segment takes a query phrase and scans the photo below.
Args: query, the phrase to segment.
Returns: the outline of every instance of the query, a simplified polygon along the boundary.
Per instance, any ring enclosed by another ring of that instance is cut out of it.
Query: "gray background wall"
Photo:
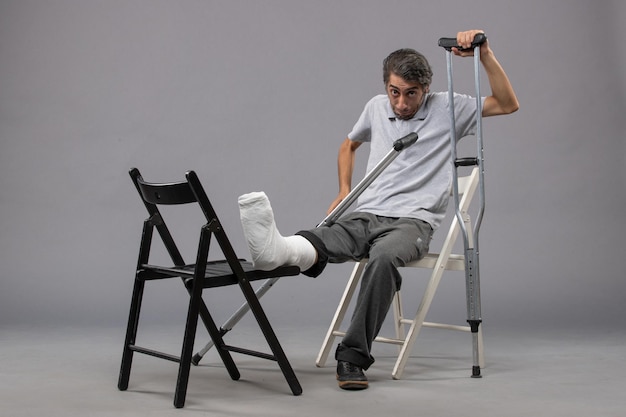
[[[137,165],[149,180],[170,180],[193,168],[204,181],[237,250],[246,257],[236,206],[237,195],[262,189],[270,195],[280,230],[286,235],[317,224],[336,192],[336,152],[369,97],[382,91],[381,60],[398,47],[413,47],[427,54],[435,71],[433,90],[446,89],[444,52],[436,46],[437,39],[469,28],[483,28],[518,93],[522,110],[511,116],[484,120],[488,206],[481,236],[483,315],[492,326],[575,326],[603,321],[623,328],[626,288],[623,267],[625,253],[626,147],[621,126],[625,112],[626,62],[624,51],[626,4],[620,1],[374,1],[77,1],[0,1],[0,325],[100,324],[124,327],[144,211],[126,172]],[[302,277],[282,282],[268,294],[266,303],[277,324],[326,324],[351,267],[337,264],[316,280]],[[181,320],[185,295],[177,283],[152,289],[147,318],[159,323]],[[441,314],[464,319],[463,286],[444,285],[437,308]],[[471,61],[456,59],[457,89],[471,93]],[[229,294],[210,300],[227,311],[239,305]],[[179,237],[194,240],[198,233],[189,227]],[[365,151],[358,163],[362,171]]]

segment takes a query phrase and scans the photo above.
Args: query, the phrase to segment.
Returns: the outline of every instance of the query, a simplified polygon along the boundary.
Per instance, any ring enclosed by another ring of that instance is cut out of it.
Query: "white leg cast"
[[[241,220],[245,238],[246,238],[254,267],[263,270],[271,270],[286,265],[296,265],[303,271],[309,269],[315,262],[317,258],[316,250],[308,240],[299,235],[286,237],[282,236],[276,227],[273,212],[269,200],[264,192],[255,192],[241,195],[238,200]]]

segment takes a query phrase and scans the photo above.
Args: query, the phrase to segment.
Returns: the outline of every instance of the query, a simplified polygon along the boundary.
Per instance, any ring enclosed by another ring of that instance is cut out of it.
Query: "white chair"
[[[374,341],[399,345],[400,349],[392,374],[393,379],[400,379],[417,337],[422,327],[430,327],[468,332],[472,331],[469,326],[427,322],[425,319],[445,270],[465,271],[465,256],[461,254],[453,254],[452,250],[459,233],[460,229],[456,216],[452,216],[450,228],[439,253],[430,253],[420,260],[406,265],[405,268],[427,268],[432,270],[427,286],[416,313],[413,318],[405,318],[402,307],[401,291],[397,292],[394,298],[392,307],[394,314],[394,318],[396,338],[377,337]],[[366,259],[356,263],[326,335],[316,361],[317,367],[323,367],[334,344],[335,338],[344,336],[345,332],[340,330],[342,323],[367,262]],[[479,168],[475,167],[468,176],[459,177],[459,206],[470,239],[472,238],[470,217],[468,211],[474,194],[479,182]],[[478,332],[478,350],[477,354],[480,367],[484,367],[482,325]]]

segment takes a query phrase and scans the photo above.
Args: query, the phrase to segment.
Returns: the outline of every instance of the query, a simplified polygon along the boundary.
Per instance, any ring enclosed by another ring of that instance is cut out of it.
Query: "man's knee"
[[[392,248],[387,248],[379,246],[373,246],[370,251],[369,256],[369,262],[374,263],[383,267],[387,266],[395,268],[399,267],[404,266],[406,262],[403,255],[399,251]]]
[[[398,256],[392,253],[384,252],[380,253],[371,253],[369,258],[367,267],[370,271],[370,279],[378,281],[377,286],[390,284],[393,285],[394,292],[400,289],[402,281],[402,277],[397,267],[404,265]]]

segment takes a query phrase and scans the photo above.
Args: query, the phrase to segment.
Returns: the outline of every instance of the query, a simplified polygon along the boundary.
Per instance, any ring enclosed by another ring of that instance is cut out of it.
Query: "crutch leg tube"
[[[373,168],[369,171],[366,175],[351,191],[338,206],[330,212],[316,227],[320,227],[324,225],[330,225],[340,217],[356,200],[360,195],[384,170],[402,151],[416,142],[418,138],[418,134],[413,132],[399,139],[394,142],[392,148],[382,160]],[[228,333],[250,309],[249,304],[245,303],[219,328],[221,335]],[[257,298],[261,298],[275,283],[280,278],[269,278],[255,292]],[[203,356],[213,347],[213,342],[209,341],[205,346],[193,356],[192,361],[193,365],[198,365]]]
[[[467,313],[467,321],[470,327],[473,343],[473,355],[472,378],[481,378],[481,373],[479,353],[479,327],[482,322],[481,313],[478,236],[485,208],[483,143],[482,126],[482,103],[480,91],[480,45],[486,41],[486,36],[481,33],[476,35],[470,49],[474,50],[474,65],[476,100],[476,138],[477,144],[476,157],[457,158],[457,142],[455,120],[452,57],[452,48],[462,49],[457,43],[455,38],[440,38],[438,44],[446,50],[446,56],[448,80],[449,114],[450,121],[451,157],[453,167],[453,193],[456,210],[456,216],[463,235],[465,262]],[[479,204],[477,216],[471,232],[467,229],[459,207],[458,168],[464,166],[479,166]]]
[[[222,336],[229,332],[241,319],[250,309],[250,307],[247,303],[243,303],[239,308],[225,323],[219,327],[220,336]],[[263,283],[255,292],[256,298],[261,298],[275,283],[280,278],[271,278],[264,281]],[[209,342],[199,351],[192,357],[192,363],[197,366],[203,357],[214,345],[213,341],[209,340]]]
[[[395,141],[392,148],[381,160],[375,167],[370,170],[367,174],[335,208],[330,214],[319,223],[317,227],[330,224],[339,218],[352,204],[360,195],[386,168],[402,151],[416,142],[418,138],[417,133],[413,132]]]

